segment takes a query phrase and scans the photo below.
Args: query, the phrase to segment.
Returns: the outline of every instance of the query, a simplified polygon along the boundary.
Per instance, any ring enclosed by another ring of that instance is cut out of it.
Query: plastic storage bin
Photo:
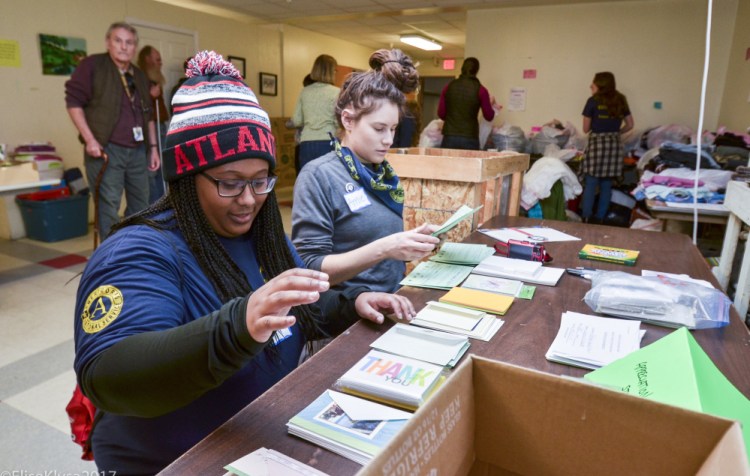
[[[20,210],[25,227],[27,237],[46,242],[54,242],[88,234],[88,195],[60,196],[58,193],[58,199],[48,195],[43,199],[37,194],[26,194],[16,196],[16,202]]]

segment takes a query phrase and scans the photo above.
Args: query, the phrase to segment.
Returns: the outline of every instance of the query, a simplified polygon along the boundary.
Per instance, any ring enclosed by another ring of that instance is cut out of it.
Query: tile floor
[[[0,474],[36,475],[89,474],[96,470],[94,463],[80,460],[80,447],[70,441],[70,428],[65,409],[75,385],[75,377],[72,367],[74,354],[73,335],[73,312],[79,275],[92,251],[93,236],[90,231],[87,236],[51,243],[28,239],[10,240],[0,239],[0,364],[0,433]],[[291,207],[281,206],[285,229],[290,232]]]

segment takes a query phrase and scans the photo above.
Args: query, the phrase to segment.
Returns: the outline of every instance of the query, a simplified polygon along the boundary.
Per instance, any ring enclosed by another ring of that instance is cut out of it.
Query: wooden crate
[[[278,177],[276,188],[279,189],[287,187],[293,187],[296,177],[296,173],[294,165],[295,153],[295,129],[290,129],[286,128],[286,121],[290,118],[284,117],[270,118],[271,122],[272,132],[276,141],[276,168],[275,172]]]
[[[529,168],[529,155],[512,152],[473,151],[435,148],[407,148],[391,150],[386,157],[401,179],[405,192],[404,223],[406,229],[411,229],[425,222],[440,224],[464,204],[473,208],[483,205],[482,209],[474,215],[471,221],[462,222],[448,234],[448,241],[460,241],[485,221],[496,215],[518,216],[523,173]]]

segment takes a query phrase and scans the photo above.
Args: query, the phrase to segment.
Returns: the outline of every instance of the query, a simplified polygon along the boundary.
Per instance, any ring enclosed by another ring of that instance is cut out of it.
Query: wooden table
[[[310,443],[287,434],[285,423],[324,391],[330,388],[337,379],[368,351],[369,344],[387,329],[387,325],[379,326],[364,321],[360,321],[163,471],[164,475],[222,475],[223,466],[261,447],[274,449],[331,475],[352,475],[360,469],[359,465]],[[554,259],[551,264],[557,267],[587,266],[609,270],[620,270],[637,273],[644,269],[686,274],[718,284],[710,271],[709,266],[686,235],[514,217],[496,217],[485,223],[484,227],[524,226],[547,225],[578,237],[581,241],[550,243],[545,246]],[[565,274],[556,287],[538,286],[533,300],[516,300],[504,318],[505,324],[490,342],[472,340],[469,352],[557,375],[584,376],[586,370],[546,361],[544,355],[558,331],[562,311],[593,312],[581,299],[590,288],[590,281]],[[723,373],[745,396],[750,396],[750,333],[733,308],[730,325],[722,329],[693,331],[693,335]],[[641,254],[635,267],[581,260],[577,256],[579,249],[586,243],[640,250]],[[443,291],[412,288],[403,288],[401,293],[410,297],[419,310],[426,301],[438,298]],[[647,331],[642,343],[645,347],[673,330],[642,323]],[[468,238],[471,242],[494,244],[490,238],[475,232]]]

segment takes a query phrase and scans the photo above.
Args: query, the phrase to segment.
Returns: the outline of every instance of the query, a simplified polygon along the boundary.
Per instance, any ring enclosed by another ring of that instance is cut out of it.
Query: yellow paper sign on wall
[[[6,40],[0,39],[0,66],[5,67],[15,67],[17,68],[21,66],[20,55],[20,46],[18,41],[12,40]]]

